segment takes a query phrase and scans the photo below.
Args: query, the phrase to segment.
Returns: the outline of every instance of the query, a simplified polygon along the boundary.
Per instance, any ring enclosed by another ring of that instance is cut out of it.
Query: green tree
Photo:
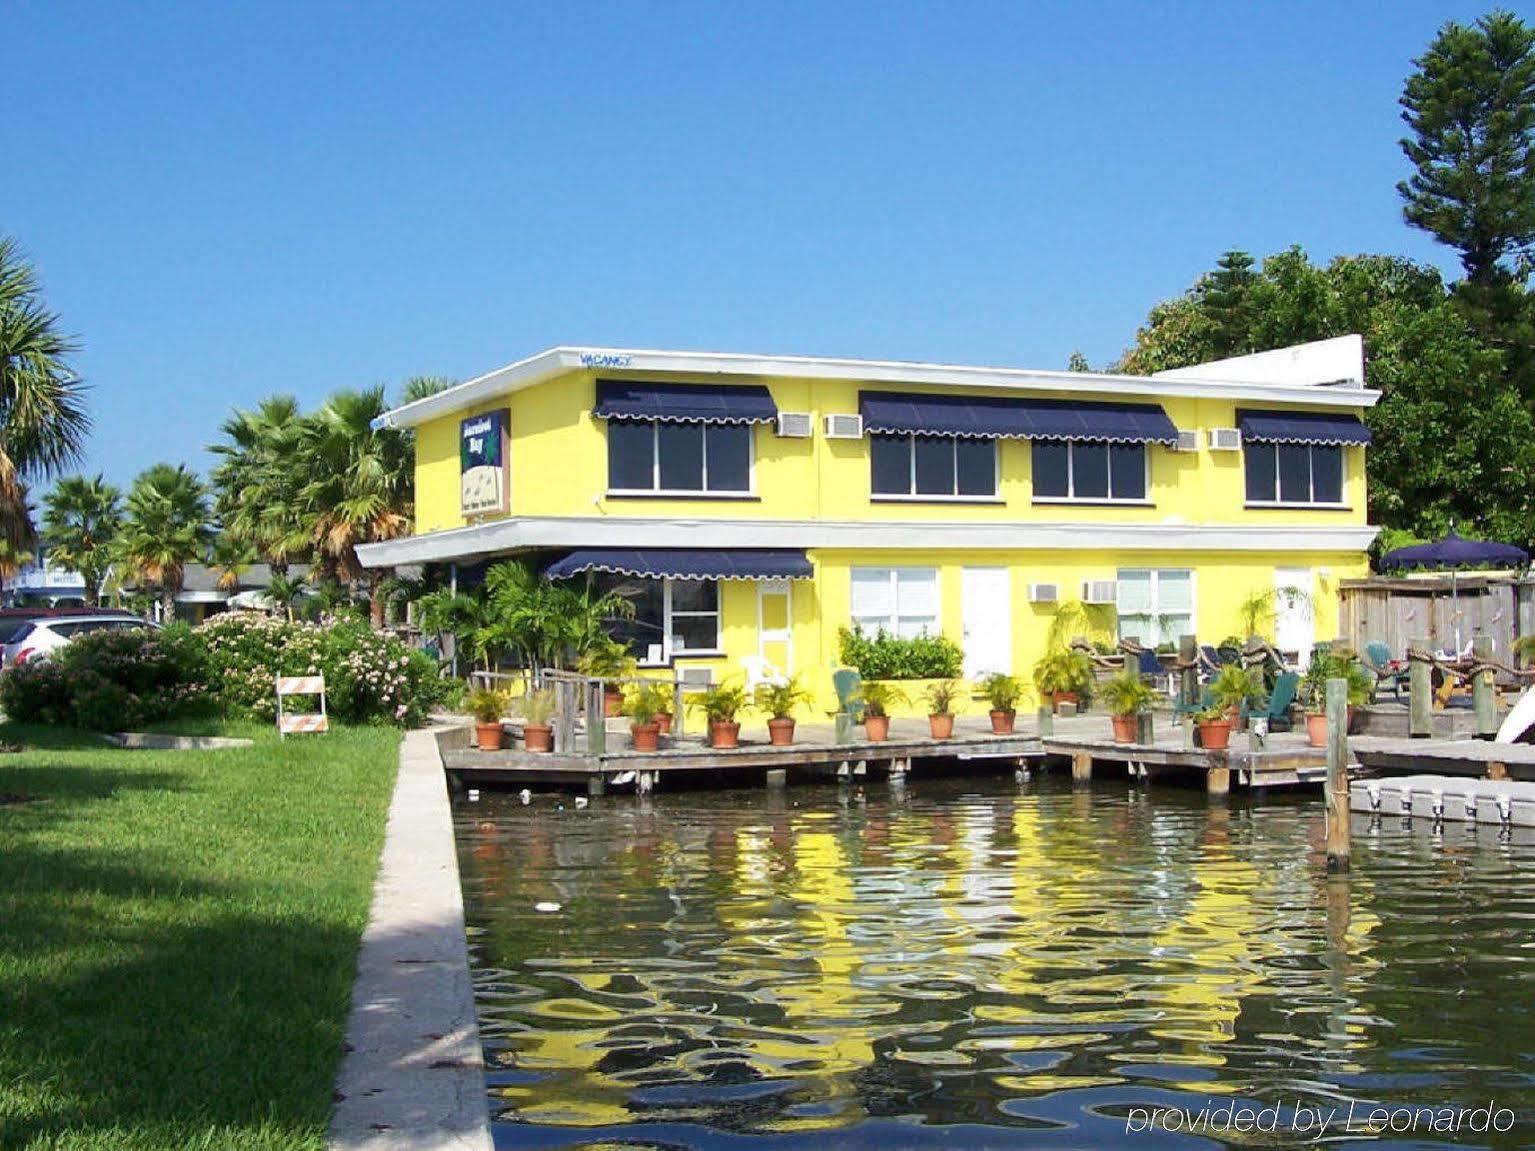
[[[303,495],[306,479],[300,459],[303,422],[296,400],[285,394],[267,397],[253,410],[237,410],[220,426],[224,439],[209,449],[221,458],[211,474],[215,497],[214,509],[225,533],[252,551],[277,574],[285,574],[290,563],[307,557],[312,546],[313,526]]]
[[[84,385],[72,372],[68,362],[77,345],[59,329],[59,317],[44,304],[36,274],[13,239],[0,235],[0,543],[12,558],[32,550],[36,535],[26,494],[26,480],[54,476],[79,458],[91,424],[84,408]]]
[[[182,586],[186,565],[204,557],[211,542],[210,507],[207,490],[199,477],[184,466],[158,462],[136,478],[126,498],[126,513],[116,549],[122,561],[137,573],[143,583],[158,588],[164,618],[168,620],[174,617],[175,597]]]
[[[445,376],[427,375],[417,375],[409,378],[403,386],[401,404],[408,404],[429,397],[456,385],[457,381]]]
[[[1415,171],[1398,185],[1407,222],[1459,251],[1468,282],[1485,286],[1513,276],[1506,260],[1526,255],[1535,238],[1535,31],[1508,11],[1496,11],[1468,26],[1452,20],[1443,26],[1406,81],[1400,103],[1411,134],[1399,142]]]
[[[344,582],[365,587],[369,600],[371,621],[377,628],[384,623],[384,604],[381,581],[390,574],[388,570],[363,568],[356,551],[359,545],[397,538],[411,531],[414,443],[406,431],[371,425],[386,409],[383,388],[339,392],[303,421],[299,451],[301,474],[307,477],[301,495],[320,563]]]
[[[1453,517],[1468,530],[1512,542],[1529,542],[1532,526],[1528,477],[1535,468],[1535,418],[1507,379],[1504,354],[1474,329],[1435,269],[1401,258],[1372,255],[1337,258],[1324,268],[1311,263],[1300,248],[1292,248],[1267,258],[1246,292],[1245,332],[1239,345],[1257,351],[1356,332],[1364,336],[1369,355],[1369,385],[1384,392],[1380,404],[1364,413],[1375,440],[1368,453],[1371,522],[1428,536],[1442,534]],[[1204,277],[1182,297],[1157,305],[1118,367],[1140,375],[1221,357],[1229,347],[1209,309]]]
[[[62,477],[44,499],[43,540],[54,562],[80,573],[84,580],[86,601],[93,606],[100,604],[102,584],[111,561],[112,549],[123,524],[122,493],[99,474],[93,477],[74,475]]]

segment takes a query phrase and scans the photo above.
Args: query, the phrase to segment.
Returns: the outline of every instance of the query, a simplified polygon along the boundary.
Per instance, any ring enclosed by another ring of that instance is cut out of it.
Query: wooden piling
[[[1079,752],[1072,755],[1071,771],[1073,783],[1089,782],[1092,777],[1092,757],[1090,753],[1084,752]]]
[[[1478,738],[1492,739],[1498,731],[1497,701],[1493,670],[1489,667],[1475,673],[1472,683],[1473,707],[1475,713]],[[1494,639],[1487,635],[1475,635],[1472,641],[1472,656],[1475,663],[1485,663],[1493,659]]]
[[[781,769],[768,769],[765,774],[765,783],[768,788],[781,788],[786,786],[787,780],[787,770]]]
[[[1228,795],[1230,790],[1231,769],[1223,764],[1219,766],[1211,765],[1206,772],[1206,788],[1208,796],[1221,797]]]
[[[587,698],[586,753],[590,755],[599,756],[605,753],[606,745],[606,732],[604,686],[603,682],[595,680],[586,682]]]
[[[567,754],[574,750],[576,709],[576,684],[568,680],[560,679],[554,683],[556,705],[553,738],[553,752]]]
[[[1198,702],[1200,694],[1198,661],[1199,655],[1196,635],[1181,635],[1179,641],[1179,661],[1180,665],[1178,698],[1186,712],[1191,712]]]
[[[1414,738],[1430,738],[1432,733],[1433,708],[1431,675],[1433,667],[1427,660],[1412,657],[1414,652],[1428,653],[1429,641],[1424,638],[1415,638],[1409,641],[1409,737]]]
[[[1492,761],[1487,764],[1486,773],[1486,778],[1493,781],[1506,780],[1510,777],[1506,763],[1498,761]]]
[[[1326,705],[1328,724],[1326,795],[1326,835],[1327,867],[1328,873],[1342,873],[1350,870],[1351,860],[1347,727],[1348,681],[1342,678],[1331,678],[1326,683]]]

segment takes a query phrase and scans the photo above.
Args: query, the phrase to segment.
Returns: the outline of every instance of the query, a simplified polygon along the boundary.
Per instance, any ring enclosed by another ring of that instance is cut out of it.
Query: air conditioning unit
[[[1178,430],[1177,435],[1177,441],[1172,450],[1179,452],[1188,453],[1197,452],[1199,445],[1199,435],[1197,430]]]
[[[811,413],[797,412],[778,412],[776,430],[780,438],[810,438],[813,433],[813,418]]]
[[[1117,599],[1117,585],[1115,580],[1084,580],[1082,584],[1081,599],[1082,604],[1114,604]]]
[[[1028,598],[1030,603],[1056,603],[1059,598],[1059,586],[1054,583],[1031,583],[1028,587]]]
[[[1209,446],[1211,451],[1239,451],[1242,445],[1241,432],[1236,428],[1211,428],[1208,432]]]
[[[713,670],[707,667],[690,667],[679,669],[678,677],[684,689],[697,688],[706,688],[713,685]]]
[[[824,416],[824,436],[829,439],[861,439],[864,434],[861,414],[835,413]]]

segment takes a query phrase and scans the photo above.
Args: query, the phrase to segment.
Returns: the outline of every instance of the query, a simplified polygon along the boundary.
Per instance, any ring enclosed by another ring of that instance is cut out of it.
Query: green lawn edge
[[[0,796],[30,799],[0,804],[0,1148],[323,1148],[361,934],[366,922],[399,757],[399,731],[365,726],[279,741],[260,725],[209,725],[205,733],[255,737],[254,747],[205,751],[127,751],[108,747],[91,733],[0,724],[0,739],[26,749],[0,756]]]

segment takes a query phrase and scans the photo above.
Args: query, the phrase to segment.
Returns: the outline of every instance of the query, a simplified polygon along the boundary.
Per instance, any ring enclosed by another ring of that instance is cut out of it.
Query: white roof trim
[[[923,522],[816,522],[769,520],[713,520],[670,518],[521,517],[364,545],[357,549],[362,564],[370,568],[429,562],[470,561],[527,548],[641,548],[696,547],[701,537],[717,548],[873,549],[945,550],[989,549],[1006,551],[1080,549],[1119,551],[1363,552],[1375,539],[1377,527],[1324,525],[1124,524],[1093,522],[1002,521],[983,523]]]
[[[611,376],[633,373],[660,373],[762,378],[835,379],[871,383],[950,387],[1032,389],[1058,392],[1153,397],[1210,398],[1344,408],[1370,408],[1380,397],[1380,392],[1356,386],[1329,386],[1213,380],[1190,381],[1123,375],[873,360],[569,346],[559,346],[382,414],[374,426],[411,427],[574,371],[591,371]]]

